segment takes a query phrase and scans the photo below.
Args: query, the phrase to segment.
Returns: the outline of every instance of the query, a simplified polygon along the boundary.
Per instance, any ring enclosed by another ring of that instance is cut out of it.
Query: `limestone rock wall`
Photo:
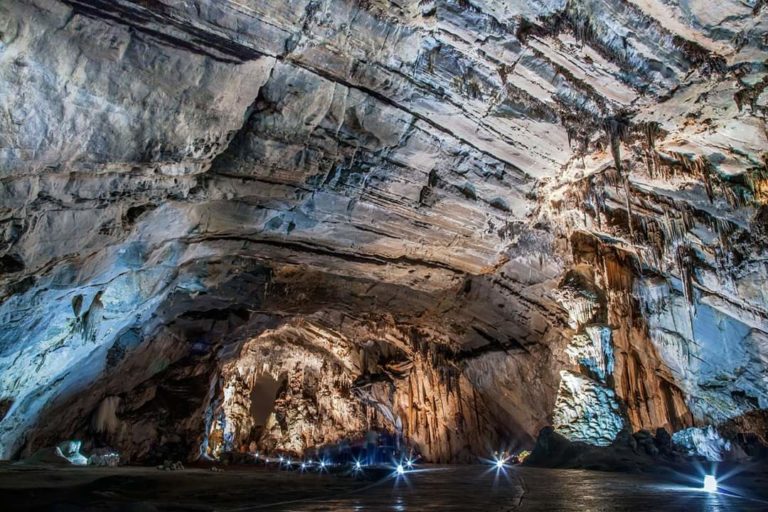
[[[308,449],[335,444],[344,439],[363,439],[369,430],[384,430],[415,444],[426,459],[437,461],[472,461],[475,454],[490,450],[501,442],[522,444],[518,439],[524,432],[506,418],[493,417],[484,401],[494,399],[478,393],[467,375],[459,355],[448,352],[427,333],[412,332],[379,320],[379,327],[370,326],[370,321],[354,326],[353,332],[366,338],[356,341],[335,330],[305,320],[299,325],[289,325],[268,331],[243,345],[242,352],[222,368],[223,398],[219,409],[211,411],[219,423],[213,425],[213,434],[232,444],[222,448],[232,450],[256,448],[266,452],[280,451],[299,454]],[[261,432],[254,434],[249,398],[256,379],[265,373],[282,382],[272,413]]]

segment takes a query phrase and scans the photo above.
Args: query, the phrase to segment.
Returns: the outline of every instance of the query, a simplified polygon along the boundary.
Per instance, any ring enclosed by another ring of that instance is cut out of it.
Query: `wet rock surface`
[[[766,239],[768,140],[765,131],[768,22],[763,2],[686,0],[376,1],[323,0],[219,2],[7,0],[0,5],[0,459],[25,457],[65,439],[82,439],[85,453],[110,446],[126,461],[158,464],[256,448],[297,452],[377,428],[408,438],[429,461],[469,461],[500,448],[531,448],[541,427],[553,425],[571,440],[609,446],[620,432],[712,426],[756,457],[768,438]],[[251,413],[255,383],[266,374],[280,384],[269,419],[258,425]]]
[[[712,494],[702,491],[700,479],[687,474],[656,476],[514,467],[501,474],[484,466],[429,466],[407,475],[407,479],[355,480],[320,475],[231,469],[215,472],[192,468],[182,472],[162,472],[139,468],[64,470],[57,471],[38,469],[22,471],[0,468],[0,491],[11,506],[8,510],[39,510],[51,506],[106,510],[142,509],[147,510],[263,510],[282,511],[361,510],[380,511],[396,509],[409,510],[460,511],[469,510],[510,511],[648,510],[710,511],[715,510],[758,511],[765,508],[765,474],[746,469],[729,480],[726,493]],[[51,483],[41,487],[41,479]]]

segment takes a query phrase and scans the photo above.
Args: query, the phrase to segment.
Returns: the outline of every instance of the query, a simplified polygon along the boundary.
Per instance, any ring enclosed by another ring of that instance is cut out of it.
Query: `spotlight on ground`
[[[508,459],[502,456],[494,456],[493,463],[494,467],[498,470],[502,470],[506,468],[508,460]]]
[[[703,490],[710,493],[715,493],[718,489],[718,485],[717,480],[714,475],[705,475],[703,482]]]

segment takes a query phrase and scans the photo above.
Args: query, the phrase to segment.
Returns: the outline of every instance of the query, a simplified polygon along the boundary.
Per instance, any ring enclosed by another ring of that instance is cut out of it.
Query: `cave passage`
[[[1,0],[0,5],[0,497],[9,494],[20,509],[136,509],[449,510],[660,509],[750,509],[765,505],[760,488],[768,463],[768,8],[766,0],[193,0]],[[636,488],[623,473],[644,474]]]

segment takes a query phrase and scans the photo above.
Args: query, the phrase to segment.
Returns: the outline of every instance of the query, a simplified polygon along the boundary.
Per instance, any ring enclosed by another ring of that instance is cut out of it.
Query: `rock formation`
[[[66,439],[82,439],[85,447],[111,447],[128,461],[188,460],[223,449],[303,450],[380,428],[406,437],[431,461],[468,461],[499,448],[531,447],[540,428],[550,425],[572,440],[608,446],[621,431],[718,427],[732,437],[744,432],[766,438],[768,398],[768,131],[768,8],[762,0],[291,0],[192,0],[6,0],[0,4],[0,458],[19,458]],[[265,425],[253,420],[254,389],[266,375],[280,385]]]

